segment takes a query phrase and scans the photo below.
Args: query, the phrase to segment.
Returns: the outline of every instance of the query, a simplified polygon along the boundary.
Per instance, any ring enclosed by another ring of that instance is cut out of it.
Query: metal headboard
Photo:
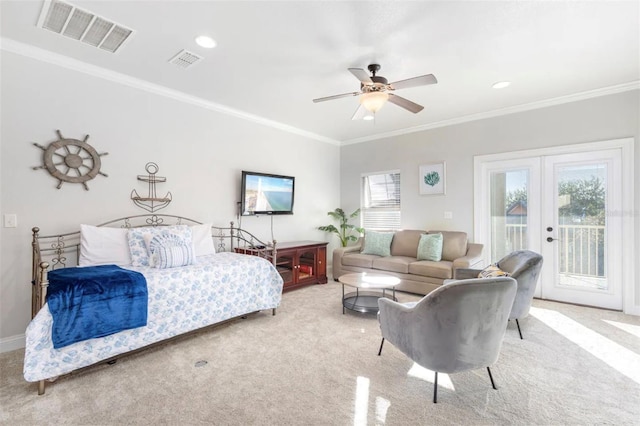
[[[39,227],[34,227],[32,237],[32,319],[46,302],[46,288],[48,284],[47,271],[70,266],[77,266],[80,255],[80,231],[54,235],[41,236]],[[237,248],[252,248],[251,253],[267,259],[275,265],[276,259],[276,241],[265,243],[249,232],[235,226],[233,221],[228,227],[212,226],[212,236],[217,252],[229,251],[233,252]],[[126,228],[152,227],[182,225],[197,225],[203,223],[192,219],[181,216],[162,214],[142,214],[115,219],[96,226],[101,227]]]

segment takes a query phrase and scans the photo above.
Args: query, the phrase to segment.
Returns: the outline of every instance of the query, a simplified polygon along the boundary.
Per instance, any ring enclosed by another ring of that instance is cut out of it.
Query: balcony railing
[[[577,225],[561,225],[558,230],[557,238],[559,246],[559,263],[560,273],[574,275],[594,277],[605,277],[605,258],[606,254],[605,245],[605,226]],[[505,242],[495,241],[493,253],[497,253],[497,248],[502,247],[508,252],[527,248],[527,224],[505,224]]]

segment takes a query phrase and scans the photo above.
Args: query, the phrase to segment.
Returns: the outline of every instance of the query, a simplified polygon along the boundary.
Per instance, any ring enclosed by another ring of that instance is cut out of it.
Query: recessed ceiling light
[[[213,38],[207,36],[201,35],[202,36],[198,36],[195,40],[198,45],[205,48],[213,48],[217,45],[216,41],[212,39]]]
[[[493,84],[492,88],[497,89],[505,88],[509,86],[511,83],[508,81],[503,81]]]
[[[363,120],[369,121],[374,119],[374,116],[371,114],[363,116]]]

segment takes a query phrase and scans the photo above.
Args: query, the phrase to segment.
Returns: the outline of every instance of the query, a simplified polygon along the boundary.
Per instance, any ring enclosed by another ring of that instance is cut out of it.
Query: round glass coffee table
[[[343,315],[346,309],[364,313],[378,313],[378,299],[382,297],[386,297],[396,301],[395,292],[395,286],[400,283],[400,279],[389,275],[364,272],[362,273],[351,273],[340,276],[338,280],[342,285],[342,295]],[[345,286],[354,287],[356,292],[345,294]],[[387,289],[392,291],[391,298],[387,294]]]

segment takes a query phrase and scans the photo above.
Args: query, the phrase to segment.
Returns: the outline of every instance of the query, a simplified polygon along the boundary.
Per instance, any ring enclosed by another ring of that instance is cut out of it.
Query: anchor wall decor
[[[159,170],[158,164],[149,161],[145,166],[148,175],[138,175],[137,180],[149,183],[148,184],[148,196],[144,197],[140,196],[135,189],[131,193],[131,198],[136,205],[141,208],[152,213],[165,207],[172,201],[172,195],[170,191],[163,197],[158,197],[156,190],[156,183],[162,183],[166,182],[166,177],[155,176]]]

